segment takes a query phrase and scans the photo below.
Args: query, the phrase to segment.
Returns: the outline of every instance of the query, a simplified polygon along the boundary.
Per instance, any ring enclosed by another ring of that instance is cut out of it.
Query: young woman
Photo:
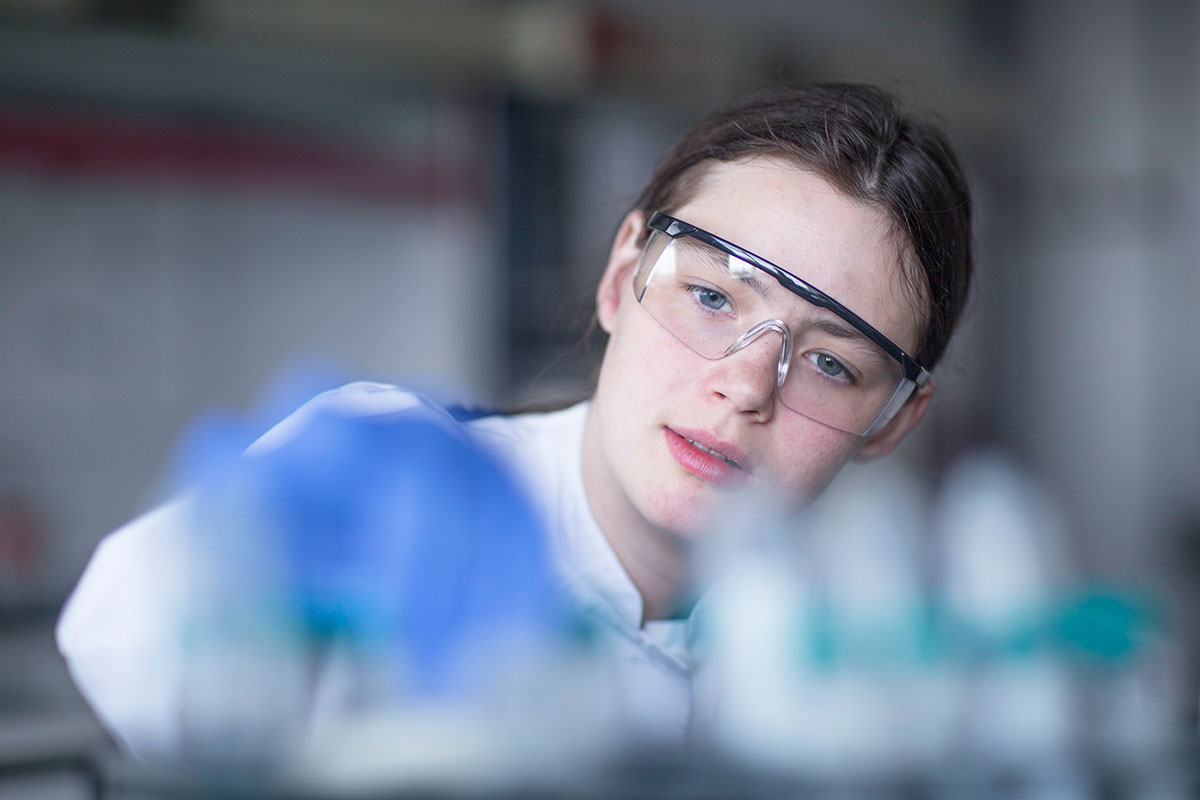
[[[585,608],[614,632],[627,711],[646,735],[668,739],[683,735],[689,716],[689,659],[677,610],[687,579],[688,547],[732,486],[769,486],[805,503],[817,496],[849,460],[885,456],[919,423],[935,388],[929,372],[942,356],[965,301],[972,269],[970,196],[961,169],[943,133],[875,88],[857,85],[822,85],[758,95],[716,112],[687,132],[668,153],[617,231],[597,292],[597,320],[610,337],[592,400],[559,412],[483,418],[468,429],[509,464],[543,516],[562,583]],[[170,752],[177,739],[181,686],[161,650],[187,569],[172,540],[178,527],[178,503],[137,519],[103,542],[59,621],[58,641],[77,682],[102,719],[137,752]],[[354,383],[314,400],[259,441],[249,453],[267,451],[294,436],[316,408],[364,416],[391,414],[423,402],[401,388]],[[158,665],[149,675],[129,669],[132,664]]]

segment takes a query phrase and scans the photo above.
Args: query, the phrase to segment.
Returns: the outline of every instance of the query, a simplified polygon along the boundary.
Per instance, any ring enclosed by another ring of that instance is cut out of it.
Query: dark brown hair
[[[760,93],[719,110],[694,125],[665,155],[635,204],[647,214],[657,211],[670,212],[685,203],[697,190],[709,164],[757,156],[781,157],[801,164],[850,197],[874,205],[887,213],[898,236],[900,265],[910,293],[926,324],[913,357],[931,369],[943,354],[967,299],[972,271],[971,201],[964,173],[942,129],[932,121],[901,109],[895,97],[875,87],[854,84],[822,84]]]

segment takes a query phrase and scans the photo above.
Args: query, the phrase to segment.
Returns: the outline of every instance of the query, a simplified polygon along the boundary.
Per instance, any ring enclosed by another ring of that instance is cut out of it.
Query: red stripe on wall
[[[141,120],[117,120],[95,117],[0,112],[0,166],[46,173],[230,185],[239,187],[344,193],[412,202],[445,202],[479,200],[484,194],[480,177],[466,167],[437,165],[429,155],[393,156],[256,132],[207,129],[192,125]]]

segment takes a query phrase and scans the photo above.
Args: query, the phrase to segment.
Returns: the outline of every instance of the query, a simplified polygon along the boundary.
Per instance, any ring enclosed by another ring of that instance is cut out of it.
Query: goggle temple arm
[[[902,378],[888,401],[875,419],[861,435],[864,438],[874,435],[887,425],[908,399],[917,386],[916,382],[907,378]]]

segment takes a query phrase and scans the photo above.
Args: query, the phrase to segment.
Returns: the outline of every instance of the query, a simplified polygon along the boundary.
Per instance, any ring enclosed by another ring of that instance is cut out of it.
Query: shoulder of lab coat
[[[188,518],[194,500],[185,494],[153,509],[106,536],[97,547],[80,580],[66,602],[56,627],[56,641],[75,683],[107,729],[137,758],[168,757],[180,754],[185,669],[181,640],[189,589]],[[449,414],[415,394],[391,385],[358,382],[320,394],[268,431],[245,451],[249,457],[265,454],[294,438],[317,413],[328,412],[354,417],[371,417],[416,411],[453,422]]]

